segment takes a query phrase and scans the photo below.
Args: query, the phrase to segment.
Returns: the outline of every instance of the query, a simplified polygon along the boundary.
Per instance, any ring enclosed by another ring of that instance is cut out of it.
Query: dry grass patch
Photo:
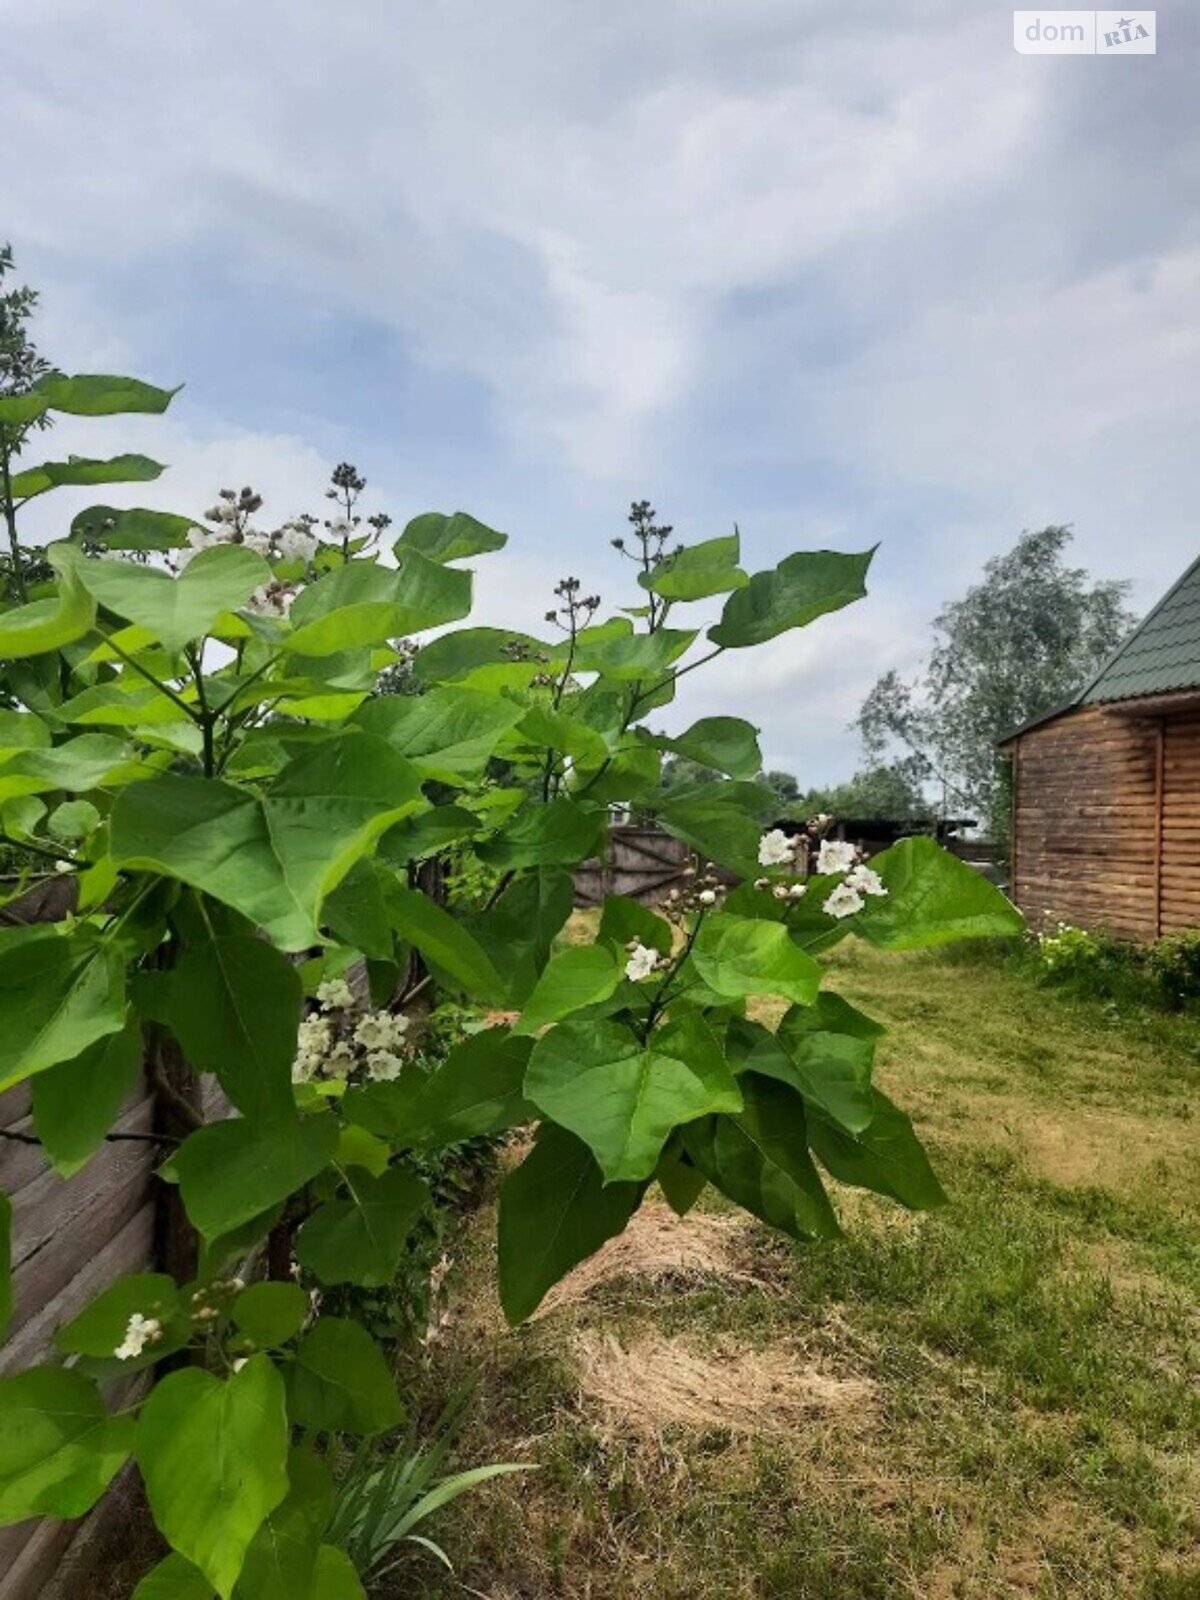
[[[635,1215],[627,1229],[564,1278],[545,1299],[535,1316],[540,1318],[556,1310],[588,1300],[598,1288],[627,1278],[662,1286],[694,1287],[713,1282],[728,1282],[767,1288],[768,1280],[755,1264],[754,1250],[747,1236],[753,1231],[742,1215],[695,1210],[681,1220],[660,1200],[648,1199]]]
[[[623,1342],[616,1335],[590,1330],[577,1334],[573,1349],[584,1399],[603,1408],[620,1426],[648,1434],[676,1424],[693,1429],[718,1429],[737,1434],[786,1434],[797,1428],[836,1419],[839,1424],[865,1425],[873,1408],[875,1385],[866,1378],[839,1376],[807,1360],[801,1348],[779,1344],[758,1352],[726,1339],[702,1349],[694,1341],[648,1333]]]

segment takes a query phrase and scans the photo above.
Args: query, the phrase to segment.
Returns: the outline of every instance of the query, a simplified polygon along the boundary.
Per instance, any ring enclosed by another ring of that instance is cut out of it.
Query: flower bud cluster
[[[272,530],[262,530],[252,525],[251,517],[264,504],[260,495],[247,486],[238,493],[229,489],[221,489],[219,499],[204,515],[210,527],[196,526],[189,530],[184,548],[175,553],[173,560],[176,571],[181,571],[202,551],[225,544],[242,545],[270,561],[291,567],[302,565],[306,572],[319,547],[315,518],[302,513]],[[270,616],[286,616],[301,579],[274,577],[250,596],[246,609]]]
[[[728,888],[716,873],[711,870],[702,874],[693,869],[685,869],[685,874],[691,881],[686,889],[672,888],[667,894],[661,908],[671,921],[678,921],[687,915],[715,909],[722,904]]]
[[[349,984],[341,977],[324,981],[317,991],[318,1011],[301,1019],[292,1074],[293,1083],[332,1081],[392,1081],[399,1076],[409,1052],[410,1019],[382,1009],[373,1010],[360,1006]]]

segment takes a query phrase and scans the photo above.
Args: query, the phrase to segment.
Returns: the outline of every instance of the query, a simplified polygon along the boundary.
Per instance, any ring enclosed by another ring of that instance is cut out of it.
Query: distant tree
[[[694,784],[719,780],[722,774],[715,770],[704,766],[686,757],[671,755],[664,760],[661,771],[660,786],[667,789],[684,787]]]
[[[824,788],[814,788],[802,794],[790,809],[790,814],[797,819],[806,819],[823,812],[835,817],[876,818],[891,821],[904,821],[928,815],[931,808],[908,762],[898,762],[893,764],[866,767],[845,782]]]
[[[773,791],[783,808],[790,807],[799,800],[801,791],[798,779],[791,773],[780,770],[769,770],[760,774],[756,781]]]
[[[893,670],[879,679],[864,702],[858,721],[871,765],[887,764],[900,751],[913,774],[942,787],[946,809],[972,813],[998,843],[1007,837],[1007,792],[995,743],[1017,726],[1054,708],[1079,690],[1130,630],[1135,619],[1126,604],[1128,582],[1094,581],[1084,569],[1067,566],[1063,555],[1073,535],[1068,526],[1054,525],[1023,533],[1010,551],[985,563],[983,580],[944,608],[933,623],[935,642],[923,670],[907,683]]]
[[[4,286],[15,267],[11,245],[0,245],[0,399],[26,394],[50,368],[50,363],[40,356],[29,335],[28,325],[37,307],[37,292],[28,286]],[[17,539],[15,515],[8,507],[11,466],[26,436],[34,429],[49,426],[46,416],[22,423],[0,420],[0,490],[4,493],[6,509],[5,518],[8,549],[0,558],[0,592],[12,598],[23,600],[27,583],[54,575],[38,553],[21,549]]]

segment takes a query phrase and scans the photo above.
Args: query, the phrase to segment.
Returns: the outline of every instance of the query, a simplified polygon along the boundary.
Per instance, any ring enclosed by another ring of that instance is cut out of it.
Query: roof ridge
[[[1130,651],[1137,641],[1156,620],[1174,598],[1196,573],[1200,573],[1200,556],[1197,556],[1107,659],[1091,679],[1067,705],[1083,704],[1123,657]]]

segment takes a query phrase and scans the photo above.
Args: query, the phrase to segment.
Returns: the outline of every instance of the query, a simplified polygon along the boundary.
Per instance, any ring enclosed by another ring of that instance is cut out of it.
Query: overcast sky
[[[419,510],[464,508],[511,534],[510,551],[481,564],[478,591],[484,616],[534,625],[558,575],[576,571],[616,604],[628,570],[608,547],[633,497],[649,497],[687,540],[741,525],[745,564],[761,569],[796,548],[881,546],[867,602],[690,682],[672,723],[724,709],[761,724],[767,760],[815,783],[850,774],[859,752],[848,724],[878,672],[919,659],[932,615],[1025,527],[1072,521],[1077,559],[1101,577],[1131,577],[1139,606],[1151,603],[1200,548],[1200,123],[1196,111],[1200,10],[1191,0],[1158,7],[1158,55],[1119,59],[1017,55],[1010,10],[989,0],[341,0],[191,0],[0,0],[4,144],[0,229],[43,294],[38,340],[57,366],[187,382],[168,419],[64,429],[55,448],[143,449],[173,464],[168,476],[124,499],[198,512],[222,483],[261,487],[278,518],[319,504],[328,466],[349,458],[371,479],[370,502],[401,522]]]

